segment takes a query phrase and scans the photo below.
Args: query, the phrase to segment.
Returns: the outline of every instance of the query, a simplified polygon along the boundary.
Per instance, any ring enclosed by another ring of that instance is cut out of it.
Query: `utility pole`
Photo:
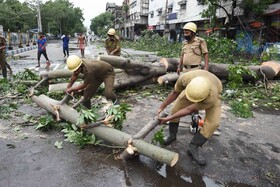
[[[41,20],[40,5],[40,0],[37,0],[37,5],[38,5],[37,9],[38,13],[37,19],[38,23],[38,32],[42,32],[42,25]]]
[[[164,36],[167,30],[167,20],[168,6],[168,0],[166,0],[165,9],[164,17],[165,15],[164,20],[164,30],[163,34]]]

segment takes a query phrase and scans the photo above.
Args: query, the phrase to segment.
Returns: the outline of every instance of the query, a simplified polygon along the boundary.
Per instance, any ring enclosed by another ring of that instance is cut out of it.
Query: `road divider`
[[[7,50],[6,53],[7,56],[12,56],[16,54],[18,54],[32,50],[39,48],[37,46],[36,44],[36,46],[32,46],[23,48],[19,48],[14,50]]]

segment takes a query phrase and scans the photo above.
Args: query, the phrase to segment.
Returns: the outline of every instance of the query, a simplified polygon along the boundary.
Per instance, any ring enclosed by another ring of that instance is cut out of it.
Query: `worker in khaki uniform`
[[[201,128],[194,136],[191,140],[187,151],[190,156],[200,165],[206,165],[205,159],[198,154],[198,147],[201,147],[213,134],[215,130],[219,127],[221,115],[221,100],[222,84],[220,80],[213,74],[207,71],[203,70],[196,70],[188,72],[182,74],[177,81],[172,92],[168,96],[165,100],[160,106],[158,110],[158,114],[166,108],[170,104],[174,101],[176,102],[173,107],[170,115],[164,118],[159,119],[161,124],[166,124],[164,123],[169,122],[169,135],[164,139],[166,143],[170,143],[175,140],[178,130],[180,118],[181,117],[192,114],[195,110],[205,110],[205,122]]]
[[[6,45],[6,41],[3,35],[2,36],[2,32],[0,32],[0,65],[2,70],[3,78],[6,79],[7,77],[7,70],[5,58]]]
[[[115,29],[111,28],[107,33],[108,34],[108,38],[105,41],[105,47],[108,55],[120,56],[121,52],[120,40],[118,36],[117,37]]]
[[[91,108],[91,104],[90,100],[97,90],[100,85],[104,82],[105,86],[105,95],[106,99],[111,100],[115,103],[117,102],[117,97],[113,91],[115,75],[114,70],[112,66],[106,62],[97,60],[81,59],[77,55],[72,55],[67,58],[67,66],[69,70],[73,72],[66,90],[67,93],[77,92],[83,90],[83,105],[88,108]],[[73,87],[72,86],[78,78],[78,77],[81,72],[84,76],[83,80],[84,79],[83,83],[77,86]]]
[[[185,72],[190,71],[196,69],[201,69],[201,66],[202,56],[204,56],[204,70],[208,70],[209,59],[208,55],[208,51],[206,41],[202,38],[195,36],[196,35],[197,27],[195,23],[191,22],[188,22],[183,28],[184,36],[186,40],[187,41],[184,41],[181,53],[181,55],[177,71],[177,72],[179,76],[181,71]]]

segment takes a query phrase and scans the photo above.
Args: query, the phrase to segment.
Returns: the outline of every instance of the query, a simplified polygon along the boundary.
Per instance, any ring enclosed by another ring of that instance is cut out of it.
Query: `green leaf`
[[[56,141],[54,145],[56,148],[60,149],[64,148],[62,146],[63,142],[61,141],[62,142]]]

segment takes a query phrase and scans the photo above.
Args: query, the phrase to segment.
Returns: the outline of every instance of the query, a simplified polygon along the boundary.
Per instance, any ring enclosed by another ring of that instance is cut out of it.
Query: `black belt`
[[[200,67],[200,65],[185,65],[183,66],[187,69],[190,69]]]

